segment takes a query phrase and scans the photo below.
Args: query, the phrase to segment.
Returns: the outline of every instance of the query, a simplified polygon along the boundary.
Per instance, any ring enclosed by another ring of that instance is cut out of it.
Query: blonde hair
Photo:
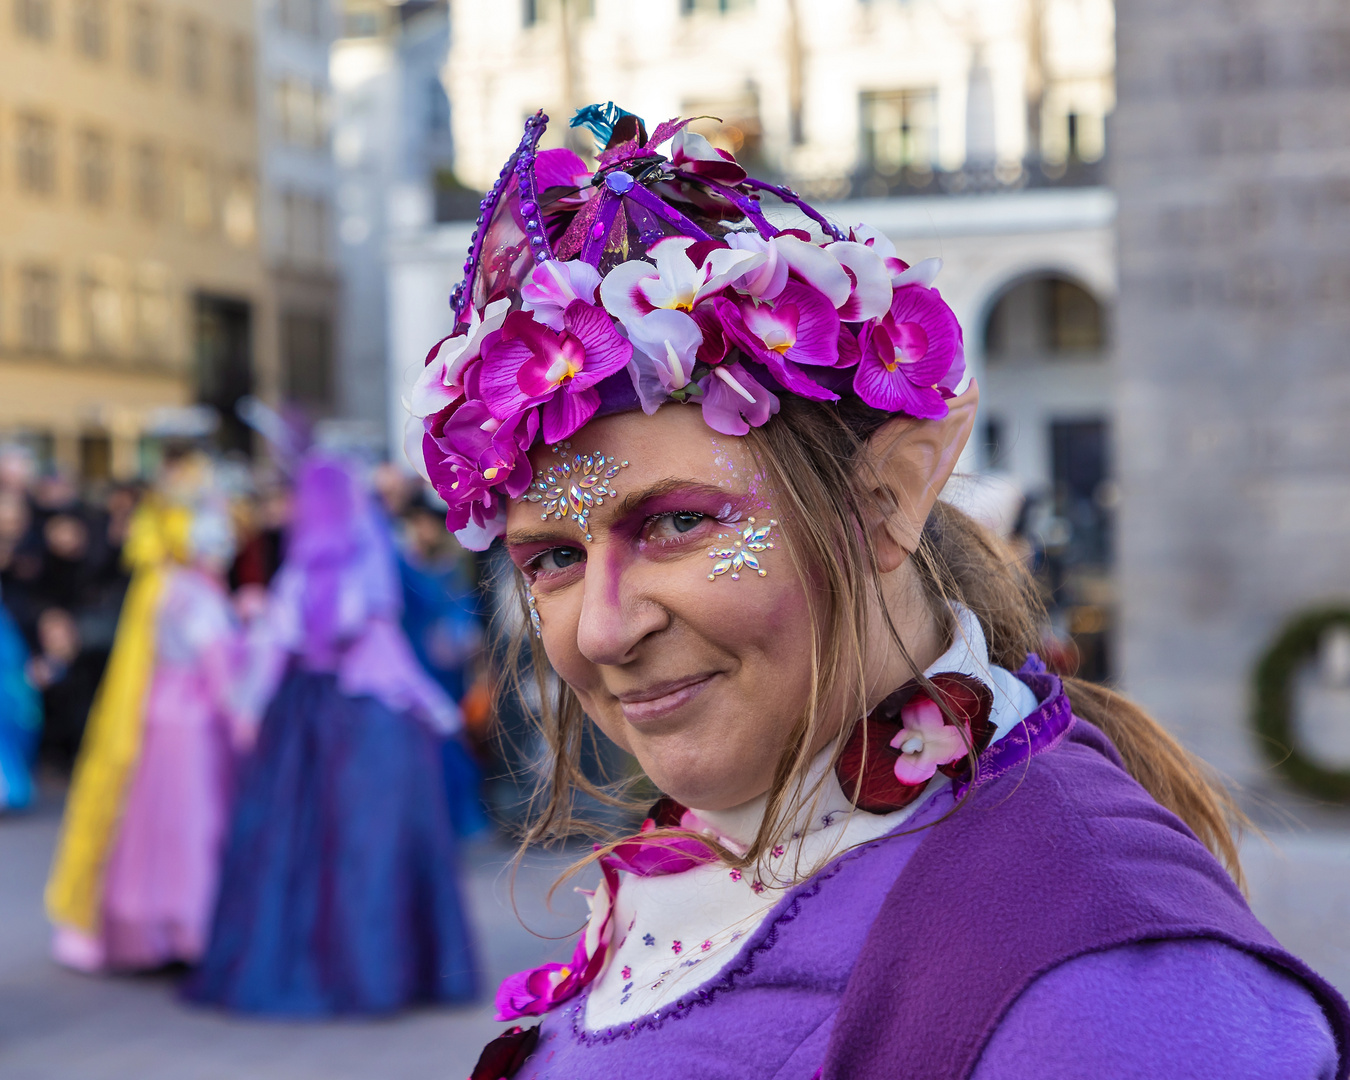
[[[811,594],[813,632],[811,692],[780,754],[759,835],[742,856],[717,848],[719,856],[736,865],[754,864],[771,848],[817,790],[806,779],[820,734],[840,717],[860,717],[865,710],[864,646],[871,629],[869,612],[881,607],[891,637],[912,669],[918,671],[884,607],[880,576],[867,530],[858,524],[892,508],[875,506],[873,492],[883,489],[866,463],[867,441],[889,417],[856,401],[823,404],[785,395],[778,416],[745,438],[769,478],[788,553],[803,579],[817,583]],[[958,509],[938,501],[930,515],[911,559],[933,617],[942,625],[950,624],[952,604],[962,604],[979,619],[993,664],[1016,671],[1039,646],[1046,616],[1037,591],[1020,561],[1001,541]],[[1242,883],[1234,832],[1249,823],[1225,787],[1150,716],[1111,688],[1068,677],[1063,681],[1076,715],[1100,728],[1115,744],[1128,770],[1157,801],[1181,818]],[[578,791],[615,806],[631,805],[632,784],[592,784],[581,768],[583,745],[597,736],[567,685],[548,677],[547,660],[531,636],[534,674],[543,706],[536,719],[547,750],[545,769],[523,846],[572,834],[587,827],[573,813]],[[518,637],[508,652],[512,683],[521,690],[523,650]],[[833,741],[836,758],[852,731],[853,724],[843,723]]]

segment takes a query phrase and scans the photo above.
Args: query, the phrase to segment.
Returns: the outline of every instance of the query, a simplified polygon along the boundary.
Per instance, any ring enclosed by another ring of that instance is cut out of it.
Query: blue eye
[[[671,514],[670,519],[674,530],[679,533],[686,533],[690,531],[703,521],[706,515],[694,512],[683,511]]]
[[[584,561],[585,553],[581,549],[573,547],[559,547],[546,550],[539,555],[534,562],[534,569],[546,572],[564,570]]]

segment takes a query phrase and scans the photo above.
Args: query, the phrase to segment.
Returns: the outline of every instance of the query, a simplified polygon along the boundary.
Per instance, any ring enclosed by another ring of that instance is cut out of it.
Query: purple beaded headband
[[[688,120],[667,120],[648,137],[641,120],[609,104],[582,109],[571,123],[590,128],[603,146],[594,171],[569,149],[536,150],[548,120],[541,111],[527,120],[523,138],[480,207],[463,279],[451,297],[456,332],[433,346],[412,394],[409,454],[449,505],[447,525],[467,547],[482,550],[502,531],[507,500],[524,496],[534,477],[527,453],[538,440],[559,444],[595,416],[642,408],[649,415],[668,402],[698,405],[709,428],[739,436],[776,414],[782,392],[823,402],[853,394],[875,409],[922,418],[940,418],[965,371],[961,329],[932,283],[939,262],[903,263],[886,237],[862,225],[843,231],[786,188],[751,179],[733,157],[687,129]],[[764,215],[764,195],[793,208],[811,222],[810,228],[775,228]]]

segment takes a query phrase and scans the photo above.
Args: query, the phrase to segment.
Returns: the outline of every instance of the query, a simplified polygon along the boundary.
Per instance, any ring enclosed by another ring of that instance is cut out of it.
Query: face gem
[[[532,592],[527,589],[527,603],[531,625],[536,638],[542,638],[542,634],[540,617],[537,610],[535,598]]]
[[[712,571],[707,577],[710,581],[730,571],[732,580],[739,580],[740,571],[747,566],[762,577],[767,576],[767,571],[760,566],[758,554],[775,546],[768,539],[772,528],[779,524],[771,518],[767,525],[756,526],[756,518],[750,517],[740,535],[727,547],[717,547],[709,552],[709,557],[715,560]]]
[[[551,448],[562,460],[545,471],[536,472],[534,483],[523,497],[527,501],[542,504],[541,520],[551,516],[558,520],[566,518],[578,524],[588,542],[592,539],[588,524],[589,516],[593,508],[603,505],[604,499],[618,494],[609,482],[630,463],[600,454],[574,455],[568,460],[564,452],[570,448],[569,442]]]

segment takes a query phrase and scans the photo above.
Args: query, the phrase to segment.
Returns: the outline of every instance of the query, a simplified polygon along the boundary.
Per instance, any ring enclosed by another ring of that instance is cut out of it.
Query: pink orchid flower
[[[590,185],[591,174],[584,161],[571,150],[564,148],[554,148],[540,151],[535,156],[535,179],[536,189],[541,195],[556,188],[575,189],[556,201],[563,206],[577,206],[587,201],[596,194],[596,189]]]
[[[579,300],[571,302],[563,313],[563,331],[550,330],[523,311],[511,312],[507,317],[497,339],[486,347],[478,371],[479,389],[493,416],[504,421],[535,405],[541,406],[543,438],[549,442],[561,442],[590,420],[599,407],[600,396],[594,385],[629,364],[633,347],[620,335],[603,309]]]
[[[697,263],[689,254],[696,241],[685,237],[669,237],[654,244],[647,253],[653,261],[632,260],[619,264],[606,275],[600,287],[601,300],[606,310],[630,329],[642,317],[658,308],[690,313],[698,304],[722,291],[731,281],[757,266],[765,258],[762,254],[704,242],[699,246]]]
[[[488,304],[481,317],[476,308],[471,309],[468,328],[464,334],[443,338],[430,352],[410,395],[409,408],[413,415],[422,418],[434,415],[463,396],[462,374],[469,363],[478,358],[484,339],[502,326],[510,307],[510,299],[503,298]]]
[[[964,374],[964,357],[960,325],[937,290],[918,285],[908,285],[896,290],[889,312],[866,329],[862,357],[854,375],[854,389],[866,404],[885,411],[904,411],[912,416],[928,419],[941,418],[947,414],[946,398]]]
[[[703,136],[690,131],[685,127],[675,134],[671,142],[671,161],[676,168],[722,184],[735,185],[746,179],[747,173],[735,160],[731,154],[716,148]]]
[[[785,232],[773,240],[796,276],[816,288],[833,303],[843,321],[858,322],[884,315],[891,301],[892,290],[884,260],[866,245],[849,241],[838,241],[822,246]]]
[[[777,297],[787,282],[791,267],[780,251],[777,238],[764,238],[756,232],[738,232],[729,234],[724,238],[731,248],[763,255],[763,263],[732,281],[732,287],[760,300],[771,300]]]
[[[564,312],[571,303],[578,300],[594,305],[601,278],[596,268],[581,260],[564,261],[551,259],[536,265],[521,290],[523,310],[531,312],[537,321],[560,333],[564,328]]]
[[[541,1015],[574,996],[597,977],[601,970],[612,938],[614,901],[617,890],[617,872],[605,866],[603,878],[594,891],[577,890],[587,897],[591,911],[586,930],[578,941],[568,964],[551,963],[510,976],[499,987],[495,999],[498,1021],[507,1021],[521,1017]]]
[[[942,266],[940,258],[927,258],[911,266],[899,258],[891,240],[883,234],[869,226],[859,224],[850,228],[850,238],[874,251],[882,259],[894,289],[909,284],[919,284],[927,287],[931,286]]]
[[[965,756],[968,752],[967,741],[958,727],[947,724],[939,706],[931,699],[921,698],[903,707],[900,714],[902,728],[891,741],[890,746],[901,751],[894,767],[895,776],[903,784],[912,785],[927,783],[941,766],[949,764]]]
[[[739,302],[719,297],[711,304],[726,336],[749,358],[763,364],[783,389],[816,400],[834,400],[837,396],[807,375],[799,365],[824,367],[837,365],[841,325],[837,312],[828,299],[809,285],[790,279],[776,299],[768,303],[757,303],[748,297]]]
[[[501,510],[495,489],[499,487],[510,497],[517,497],[528,488],[533,474],[527,453],[539,430],[539,417],[534,411],[523,412],[505,423],[492,416],[484,402],[475,400],[464,403],[437,423],[433,423],[423,437],[422,452],[428,478],[448,505],[447,528],[457,534],[471,527],[491,530]]]

